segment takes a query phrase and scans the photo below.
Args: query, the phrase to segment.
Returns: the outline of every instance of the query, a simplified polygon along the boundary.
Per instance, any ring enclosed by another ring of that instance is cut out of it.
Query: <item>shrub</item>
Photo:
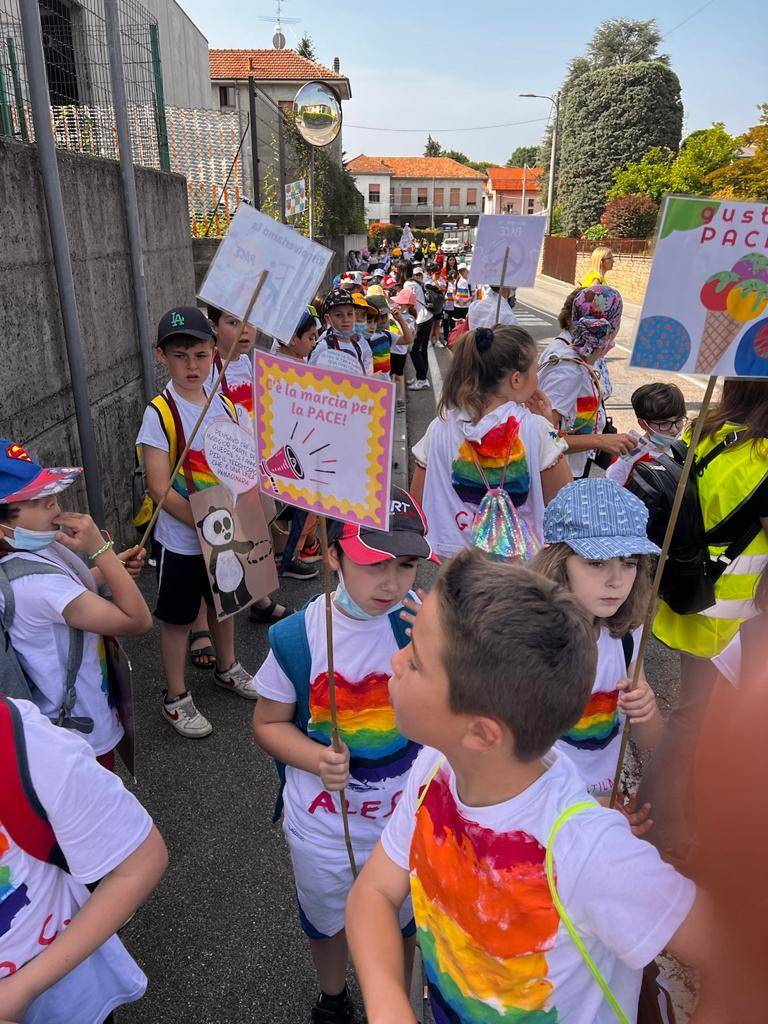
[[[608,228],[602,224],[596,224],[591,226],[582,234],[582,238],[586,240],[600,240],[608,237],[609,233]]]
[[[647,196],[642,194],[615,197],[607,205],[600,223],[605,227],[607,236],[618,238],[648,238],[653,234],[658,214],[658,205]]]

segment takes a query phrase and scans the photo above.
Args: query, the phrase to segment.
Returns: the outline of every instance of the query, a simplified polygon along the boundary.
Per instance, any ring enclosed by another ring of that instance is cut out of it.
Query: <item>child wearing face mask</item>
[[[652,461],[659,455],[668,452],[673,442],[679,438],[687,420],[685,399],[681,390],[675,384],[658,382],[641,386],[633,392],[630,401],[643,434],[638,438],[636,446],[629,453],[616,457],[605,473],[607,478],[623,486],[628,486],[635,467],[639,462]]]
[[[136,546],[116,555],[111,538],[101,532],[89,515],[60,511],[57,495],[72,484],[83,470],[76,468],[42,468],[19,445],[0,438],[0,572],[11,588],[0,596],[0,609],[8,617],[6,598],[12,598],[12,616],[7,624],[8,636],[28,680],[35,704],[53,722],[81,733],[103,766],[114,770],[115,748],[124,734],[109,686],[103,636],[140,636],[152,629],[152,616],[133,578],[140,572],[146,552]],[[100,597],[97,588],[105,584],[112,593],[112,601]],[[65,686],[68,672],[75,672],[73,688]],[[75,653],[83,645],[78,664]]]
[[[308,937],[321,991],[310,1018],[314,1024],[350,1024],[352,1009],[345,982],[348,963],[343,911],[353,879],[344,841],[338,791],[345,787],[350,829],[357,867],[363,867],[394,809],[409,770],[420,748],[398,734],[388,692],[391,656],[409,643],[398,609],[413,585],[420,559],[434,559],[422,510],[408,493],[395,486],[391,498],[390,529],[387,533],[340,524],[332,524],[330,559],[339,579],[332,607],[334,672],[342,754],[332,751],[324,596],[315,597],[304,610],[270,628],[271,652],[255,677],[259,696],[253,719],[254,735],[262,748],[285,764],[284,813],[283,826],[292,861],[302,927]],[[402,910],[400,922],[411,959],[414,949],[411,905]]]
[[[323,313],[329,325],[321,336],[308,360],[310,364],[366,374],[373,374],[373,358],[370,346],[364,335],[364,330],[368,305],[363,298],[363,306],[354,301],[356,297],[344,288],[334,288],[326,297],[323,307]],[[330,355],[331,352],[342,353],[335,358]],[[371,306],[372,313],[377,311]]]
[[[647,606],[651,579],[651,557],[661,550],[646,537],[647,510],[639,499],[613,482],[598,477],[576,481],[564,488],[547,508],[544,517],[544,539],[546,546],[530,563],[532,570],[568,588],[592,620],[598,654],[597,671],[590,699],[579,721],[556,742],[556,748],[570,756],[592,796],[607,798],[611,792],[625,720],[631,722],[633,739],[644,749],[652,749],[660,740],[663,724],[652,690],[641,672],[636,689],[629,691],[633,657],[639,648],[642,620]],[[642,834],[653,825],[648,818],[650,804],[635,812],[633,801],[626,809],[637,834]]]

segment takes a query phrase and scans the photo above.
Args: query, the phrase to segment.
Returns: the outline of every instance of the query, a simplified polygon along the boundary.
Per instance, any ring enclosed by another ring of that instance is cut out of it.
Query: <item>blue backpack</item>
[[[269,628],[268,637],[271,649],[279,666],[291,681],[296,692],[296,707],[293,723],[307,736],[310,717],[309,699],[311,679],[311,655],[306,628],[306,611],[308,604],[303,609],[276,623]],[[406,630],[410,627],[400,616],[400,610],[389,613],[390,624],[399,649],[406,647],[411,642]],[[275,759],[280,785],[272,821],[278,821],[283,809],[283,791],[285,784],[285,763]],[[314,741],[328,745],[323,739],[311,737]]]

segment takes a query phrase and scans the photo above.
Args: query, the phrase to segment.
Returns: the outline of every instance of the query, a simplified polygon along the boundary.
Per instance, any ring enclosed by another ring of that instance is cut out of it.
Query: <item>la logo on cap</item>
[[[16,444],[10,444],[6,450],[6,456],[11,459],[15,459],[32,463],[32,460],[24,449],[20,446]]]
[[[185,320],[183,316],[178,312],[174,311],[171,317],[171,325],[174,327],[181,326],[185,326]]]

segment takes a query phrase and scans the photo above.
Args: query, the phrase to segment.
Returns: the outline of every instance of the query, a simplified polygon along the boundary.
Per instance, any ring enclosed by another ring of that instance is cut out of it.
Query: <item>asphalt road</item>
[[[138,750],[136,794],[150,812],[170,848],[170,867],[157,892],[122,932],[123,940],[150,978],[146,998],[116,1014],[120,1024],[299,1024],[308,1021],[316,987],[306,944],[299,927],[291,872],[280,828],[270,822],[277,785],[273,762],[255,746],[250,729],[251,703],[215,687],[211,673],[189,667],[189,686],[198,705],[215,726],[211,737],[197,741],[180,738],[160,716],[162,680],[156,627],[148,636],[127,643],[134,670]],[[675,657],[652,644],[646,667],[663,709],[669,704],[678,674]],[[267,655],[266,627],[252,625],[241,615],[237,627],[237,657],[253,672]],[[421,437],[435,410],[435,390],[409,393],[407,421],[411,444]],[[519,304],[515,313],[538,342],[557,333],[553,316]],[[296,608],[320,590],[319,578],[309,583],[285,581],[282,594]],[[437,386],[451,356],[440,346],[430,354],[433,381]],[[147,571],[141,584],[152,608],[155,594],[154,577]]]

